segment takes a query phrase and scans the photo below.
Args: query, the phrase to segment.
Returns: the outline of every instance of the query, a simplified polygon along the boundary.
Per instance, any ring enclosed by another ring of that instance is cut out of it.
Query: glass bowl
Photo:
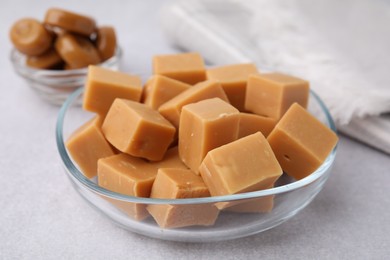
[[[56,127],[56,138],[58,150],[66,173],[75,189],[91,206],[117,224],[133,232],[147,236],[167,240],[190,242],[204,242],[225,240],[248,236],[267,230],[280,224],[291,218],[308,205],[323,187],[330,174],[335,157],[337,147],[335,147],[323,164],[312,174],[298,181],[284,174],[277,182],[274,188],[253,192],[225,196],[185,199],[155,199],[126,196],[97,186],[96,178],[90,180],[84,176],[70,157],[64,143],[72,132],[94,115],[81,109],[76,103],[83,93],[83,89],[77,89],[66,101],[60,110]],[[130,217],[126,212],[126,207],[145,207],[149,205],[169,205],[183,211],[189,210],[196,214],[206,213],[205,208],[226,202],[233,202],[250,203],[255,206],[273,199],[273,208],[270,212],[262,213],[250,213],[221,211],[214,225],[208,226],[197,226],[168,229],[160,228],[151,216],[142,221],[138,221]],[[311,91],[308,110],[335,132],[335,125],[325,105],[315,93]]]
[[[37,92],[39,96],[48,102],[57,105],[61,105],[72,92],[84,85],[88,71],[87,67],[79,69],[67,70],[47,70],[31,68],[26,65],[26,56],[15,49],[11,50],[10,58],[14,68],[18,75],[25,79],[30,87]],[[120,63],[122,56],[122,49],[118,46],[114,55],[114,56],[98,65],[115,70],[119,70]]]

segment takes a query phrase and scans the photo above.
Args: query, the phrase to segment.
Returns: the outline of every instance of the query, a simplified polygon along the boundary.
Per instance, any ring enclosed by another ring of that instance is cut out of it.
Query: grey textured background
[[[10,43],[8,39],[8,31],[12,23],[19,18],[27,16],[42,19],[47,8],[57,6],[92,15],[101,24],[110,24],[116,27],[120,43],[125,52],[122,70],[135,73],[149,74],[152,55],[177,51],[170,47],[160,31],[157,13],[163,1],[39,1],[21,1],[14,0],[0,2],[0,41],[1,45],[0,74],[0,175],[0,259],[212,259],[388,259],[390,240],[390,157],[347,138],[341,136],[338,153],[331,177],[323,190],[308,207],[291,220],[273,229],[251,237],[218,243],[196,244],[161,241],[134,234],[117,227],[86,204],[73,189],[62,170],[54,139],[54,130],[58,107],[44,103],[13,71],[9,59]]]

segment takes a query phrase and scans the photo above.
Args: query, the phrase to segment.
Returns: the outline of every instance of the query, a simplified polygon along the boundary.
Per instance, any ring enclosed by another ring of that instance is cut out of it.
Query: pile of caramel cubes
[[[203,59],[197,52],[155,56],[153,60],[153,74],[143,87],[140,77],[95,66],[89,66],[83,102],[83,109],[96,113],[95,117],[75,131],[66,144],[69,153],[87,178],[97,177],[98,185],[106,189],[126,195],[149,198],[170,199],[194,198],[229,195],[272,188],[283,172],[298,180],[310,175],[322,164],[337,143],[337,135],[308,112],[309,83],[301,79],[280,73],[261,73],[254,64],[240,64],[209,68],[205,67]],[[222,211],[265,213],[273,209],[273,195],[252,200],[221,202],[212,204],[160,205],[110,201],[134,219],[139,220],[152,216],[161,228],[176,228],[197,225],[213,225]]]

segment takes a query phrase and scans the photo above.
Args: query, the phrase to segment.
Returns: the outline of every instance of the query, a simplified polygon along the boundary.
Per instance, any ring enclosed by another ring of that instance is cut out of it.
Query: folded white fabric
[[[319,1],[301,0],[285,1],[251,0],[247,1],[229,0],[195,0],[173,2],[162,11],[162,23],[164,31],[173,44],[186,50],[200,52],[213,66],[241,62],[254,62],[261,71],[271,70],[289,73],[309,80],[312,88],[320,95],[330,110],[340,130],[344,133],[384,151],[390,154],[390,118],[380,115],[390,111],[390,31],[388,26],[390,22],[390,3],[383,1],[357,1],[353,0],[341,1]]]

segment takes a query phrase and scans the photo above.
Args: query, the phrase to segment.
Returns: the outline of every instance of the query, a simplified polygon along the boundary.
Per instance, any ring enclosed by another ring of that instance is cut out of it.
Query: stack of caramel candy
[[[10,37],[13,44],[16,49],[27,56],[26,62],[27,66],[38,69],[77,69],[86,67],[89,65],[98,64],[114,56],[117,44],[115,31],[113,27],[109,26],[103,26],[97,27],[95,20],[93,18],[64,10],[55,8],[47,10],[43,23],[33,18],[24,18],[19,20],[14,23],[10,31]]]
[[[129,196],[157,199],[176,199],[224,196],[273,188],[283,172],[297,180],[307,177],[320,167],[337,144],[338,138],[335,133],[306,110],[309,100],[309,81],[279,72],[261,73],[254,64],[234,64],[210,68],[206,68],[203,58],[197,52],[153,56],[153,74],[143,87],[141,77],[93,65],[89,66],[83,99],[83,109],[96,115],[79,127],[66,142],[67,151],[87,179],[97,177],[97,183],[101,188]],[[148,204],[109,199],[111,203],[135,220],[144,220],[150,215],[161,228],[175,228],[191,226],[209,226],[214,224],[220,211],[247,213],[265,213],[273,211],[275,194],[242,200],[220,201],[216,203],[182,204]]]

